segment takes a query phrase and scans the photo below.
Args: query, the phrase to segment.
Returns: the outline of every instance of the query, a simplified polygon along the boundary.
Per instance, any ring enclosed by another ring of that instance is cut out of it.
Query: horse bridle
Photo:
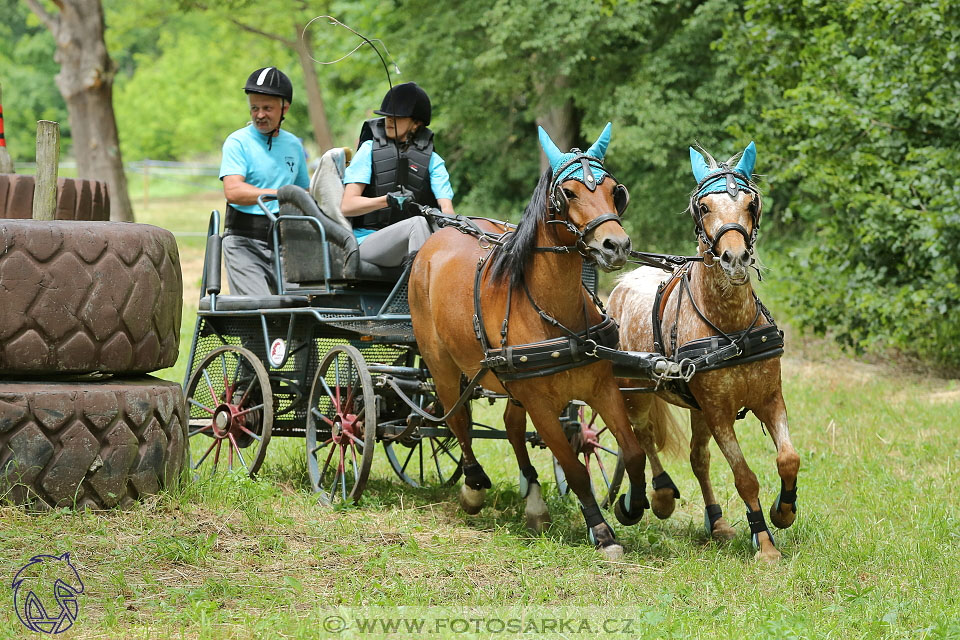
[[[615,221],[622,226],[622,216],[629,203],[629,193],[626,187],[604,168],[601,160],[583,153],[577,148],[570,150],[575,156],[558,167],[553,173],[555,177],[549,186],[549,219],[546,224],[563,224],[576,239],[576,249],[584,258],[593,259],[584,240],[588,236],[599,226],[610,221]],[[570,180],[581,181],[592,193],[608,176],[616,182],[613,192],[616,213],[605,213],[589,221],[582,229],[573,224],[568,217],[569,201],[561,185]],[[569,176],[559,179],[571,166],[579,163],[583,173],[583,179]],[[591,168],[592,163],[605,174],[597,181]]]
[[[700,181],[690,201],[689,209],[695,223],[695,230],[699,241],[709,248],[705,251],[715,260],[719,258],[717,251],[717,245],[724,234],[734,230],[744,238],[747,252],[753,257],[756,238],[759,230],[762,211],[762,201],[759,192],[750,180],[740,173],[721,164],[721,171],[709,174]],[[726,223],[719,228],[713,238],[707,233],[702,220],[710,210],[700,200],[711,193],[720,193],[714,191],[702,194],[700,192],[706,184],[715,181],[720,178],[724,178],[727,195],[736,200],[741,190],[754,195],[748,207],[752,222],[752,231],[748,232],[740,223]]]

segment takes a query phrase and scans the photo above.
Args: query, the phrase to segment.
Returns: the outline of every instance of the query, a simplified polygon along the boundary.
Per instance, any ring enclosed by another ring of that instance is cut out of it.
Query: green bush
[[[960,326],[954,312],[960,302],[960,186],[957,182],[960,112],[960,4],[946,0],[918,2],[837,2],[794,0],[780,3],[748,2],[744,20],[729,30],[723,42],[744,62],[757,60],[758,73],[752,74],[747,93],[765,101],[759,136],[761,148],[778,148],[766,170],[777,176],[773,194],[789,194],[790,212],[815,230],[813,246],[793,251],[798,269],[792,307],[800,323],[819,332],[830,332],[842,343],[860,349],[895,349],[949,366],[960,366]]]

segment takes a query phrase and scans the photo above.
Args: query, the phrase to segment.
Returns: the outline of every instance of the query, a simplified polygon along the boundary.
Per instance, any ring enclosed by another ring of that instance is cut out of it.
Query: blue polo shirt
[[[270,149],[267,148],[267,138],[251,124],[230,134],[223,145],[220,172],[221,181],[226,175],[241,175],[246,183],[259,188],[274,189],[290,184],[295,184],[305,189],[309,189],[309,177],[304,149],[298,138],[292,134],[281,129],[278,136],[274,137]],[[257,204],[251,205],[232,205],[240,211],[257,215],[264,215]],[[278,210],[278,202],[267,202],[268,208],[275,214]]]

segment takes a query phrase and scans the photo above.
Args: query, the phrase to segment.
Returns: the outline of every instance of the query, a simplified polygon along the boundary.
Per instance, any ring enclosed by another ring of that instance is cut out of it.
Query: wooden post
[[[13,163],[6,147],[6,143],[4,135],[4,127],[2,105],[2,86],[0,86],[0,173],[14,173]]]
[[[36,157],[37,165],[32,216],[34,220],[55,220],[57,197],[57,179],[59,159],[59,126],[56,122],[40,120],[37,127]]]

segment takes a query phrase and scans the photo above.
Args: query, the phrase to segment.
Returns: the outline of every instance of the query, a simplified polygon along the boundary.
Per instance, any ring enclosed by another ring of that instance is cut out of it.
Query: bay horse
[[[753,141],[743,152],[720,164],[690,147],[691,167],[698,184],[691,197],[690,206],[698,239],[698,261],[690,261],[669,275],[654,267],[641,267],[623,276],[609,297],[609,312],[620,321],[621,349],[658,351],[677,360],[700,357],[696,373],[684,388],[672,382],[659,387],[655,394],[625,392],[628,409],[641,441],[670,439],[671,426],[656,406],[664,401],[690,409],[690,464],[704,495],[706,533],[720,540],[735,537],[715,497],[709,475],[709,440],[712,435],[733,471],[737,491],[745,504],[757,559],[773,561],[781,558],[760,508],[758,479],[744,459],[733,425],[750,409],[766,427],[777,449],[777,466],[781,481],[780,495],[770,509],[770,519],[777,528],[788,528],[796,518],[796,483],[800,459],[791,442],[781,384],[782,335],[752,289],[749,268],[755,268],[755,246],[762,210],[761,196],[751,177],[757,155]],[[672,502],[652,507],[658,517],[667,517],[674,508]],[[653,448],[647,448],[654,474],[662,467]]]
[[[409,281],[409,303],[415,337],[436,386],[437,397],[445,408],[453,407],[461,394],[463,376],[509,398],[503,417],[507,436],[516,454],[526,501],[527,526],[538,531],[550,520],[525,444],[526,412],[562,468],[580,504],[591,540],[606,558],[619,559],[624,552],[597,505],[586,468],[573,452],[558,417],[573,398],[588,402],[612,429],[623,453],[628,475],[642,487],[644,456],[631,429],[626,410],[609,362],[591,357],[598,344],[616,345],[616,325],[604,317],[581,282],[583,260],[591,260],[607,272],[624,265],[632,245],[619,220],[628,200],[627,190],[602,166],[612,127],[609,122],[598,140],[584,154],[577,149],[562,154],[544,130],[539,128],[540,143],[551,166],[543,173],[515,231],[501,235],[505,228],[480,220],[472,223],[486,235],[476,236],[447,227],[432,235],[413,259]],[[491,483],[472,450],[468,411],[462,407],[446,420],[462,447],[465,480],[458,497],[467,514],[478,514]],[[514,372],[538,362],[530,376]]]

